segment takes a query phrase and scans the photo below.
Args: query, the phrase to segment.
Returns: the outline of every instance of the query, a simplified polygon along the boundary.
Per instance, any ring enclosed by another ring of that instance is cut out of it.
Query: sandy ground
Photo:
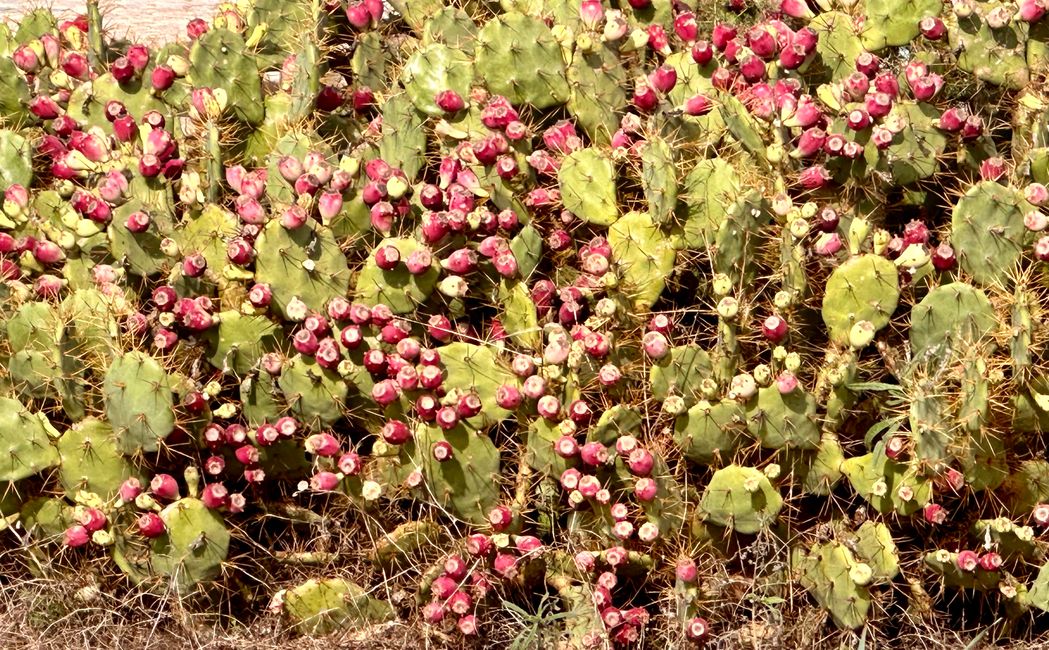
[[[101,0],[106,27],[118,35],[128,33],[143,41],[154,43],[171,40],[177,37],[185,37],[185,24],[194,17],[208,17],[219,2],[215,0]],[[23,13],[39,6],[51,6],[59,16],[85,12],[85,0],[0,0],[0,18],[15,19]]]

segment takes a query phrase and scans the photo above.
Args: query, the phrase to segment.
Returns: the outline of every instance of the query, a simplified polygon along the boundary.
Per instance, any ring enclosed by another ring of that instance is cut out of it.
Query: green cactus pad
[[[7,123],[16,124],[21,123],[27,116],[26,106],[30,99],[30,92],[27,84],[10,57],[0,58],[0,115]]]
[[[348,384],[336,373],[322,367],[312,358],[297,355],[284,364],[278,383],[292,414],[307,423],[317,423],[321,426],[330,426],[343,417],[348,390]]]
[[[961,282],[956,282],[933,288],[911,311],[910,337],[911,353],[914,358],[921,358],[930,354],[943,354],[945,343],[948,350],[958,350],[977,345],[995,330],[998,322],[990,301],[982,290]]]
[[[122,85],[110,73],[100,75],[89,84],[79,85],[71,94],[68,106],[68,114],[83,125],[100,127],[107,131],[111,128],[104,112],[106,103],[110,100],[121,101],[138,123],[146,112],[155,110],[166,116],[170,114],[169,106],[152,94],[148,77],[130,80]]]
[[[32,164],[33,148],[30,142],[20,132],[3,128],[0,132],[0,193],[13,184],[19,184],[27,188],[31,186],[33,178],[33,168]]]
[[[276,349],[278,340],[283,336],[273,322],[262,316],[247,316],[235,311],[224,311],[217,314],[218,326],[210,328],[207,332],[205,338],[208,344],[208,359],[214,368],[232,372],[238,376],[245,376],[256,366],[263,354]]]
[[[474,390],[483,404],[482,413],[463,421],[472,428],[482,429],[493,425],[509,417],[511,412],[498,406],[495,396],[498,389],[502,384],[519,385],[516,377],[498,361],[491,348],[463,342],[456,342],[440,348],[441,363],[445,371],[445,379],[443,385],[446,390],[457,389],[464,391]]]
[[[390,603],[371,597],[362,587],[347,579],[334,578],[321,580],[312,579],[284,593],[284,609],[302,634],[323,635],[340,630],[385,622],[397,618]]]
[[[425,116],[416,109],[409,99],[407,94],[391,97],[383,107],[382,139],[379,144],[379,155],[389,164],[402,170],[410,181],[416,178],[425,163],[426,144]]]
[[[487,23],[478,34],[475,48],[477,77],[483,80],[491,93],[504,96],[514,105],[528,104],[537,109],[543,109],[565,103],[570,96],[561,48],[548,27],[539,19],[514,12],[500,15]]]
[[[853,537],[855,554],[873,568],[873,578],[878,581],[889,581],[896,577],[900,571],[897,549],[890,530],[885,524],[868,520],[857,529]]]
[[[123,454],[157,451],[160,443],[172,432],[175,423],[171,379],[155,359],[141,352],[131,351],[114,360],[106,375],[103,387],[106,414],[117,436],[117,444]]]
[[[889,146],[881,153],[879,167],[890,174],[894,182],[900,185],[908,185],[930,177],[939,169],[940,161],[948,142],[947,136],[937,127],[939,114],[935,107],[924,103],[902,101],[895,104],[889,116],[884,119],[901,127],[895,134]]]
[[[285,229],[277,219],[268,223],[256,241],[255,282],[268,283],[272,291],[272,306],[283,316],[287,317],[286,308],[292,298],[297,297],[312,310],[322,311],[332,298],[347,295],[350,274],[345,257],[328,228],[314,224],[306,225],[293,230]]]
[[[473,524],[485,524],[488,512],[500,502],[501,495],[499,483],[500,467],[499,450],[488,437],[476,434],[473,430],[460,424],[447,432],[433,425],[419,425],[415,431],[415,445],[418,455],[417,459],[426,483],[428,497],[457,516]],[[439,441],[446,441],[453,447],[453,457],[441,463],[432,457],[431,447]]]
[[[713,404],[705,400],[700,400],[685,413],[675,420],[675,441],[687,458],[699,464],[715,464],[721,461],[731,460],[743,437],[745,430],[745,414],[742,406],[736,400],[725,400]]]
[[[423,42],[427,44],[436,43],[442,43],[469,55],[473,53],[478,27],[469,14],[461,8],[447,5],[432,16],[423,29]]]
[[[750,403],[747,415],[748,429],[761,443],[764,448],[816,449],[820,441],[820,429],[816,418],[817,406],[814,396],[799,389],[785,395],[774,385],[759,389],[756,401]]]
[[[252,125],[261,123],[264,117],[264,107],[260,76],[256,59],[249,54],[242,36],[227,29],[211,29],[194,42],[189,54],[190,68],[188,78],[193,87],[220,88],[226,91],[228,99],[227,107],[242,121]]]
[[[154,539],[151,546],[150,567],[154,573],[167,579],[178,593],[189,593],[202,583],[208,582],[218,576],[229,549],[230,535],[223,522],[221,514],[206,507],[200,500],[193,498],[184,498],[170,504],[161,511],[160,516],[166,525],[167,533]]]
[[[1030,81],[1026,52],[1028,32],[1028,23],[1022,20],[1010,21],[1005,27],[992,29],[981,15],[997,7],[999,3],[977,2],[975,10],[968,17],[958,17],[956,28],[948,29],[947,33],[952,50],[956,52],[958,67],[963,71],[973,73],[976,78],[996,85],[1014,89],[1023,89]]]
[[[705,250],[712,245],[719,231],[726,219],[728,208],[737,201],[742,191],[741,183],[733,167],[728,163],[718,158],[700,160],[684,179],[682,198],[687,207],[687,216],[683,225],[683,242],[686,247]]]
[[[818,34],[816,49],[823,64],[828,70],[833,81],[839,81],[856,71],[855,64],[856,59],[864,50],[859,38],[855,22],[851,16],[837,11],[822,12],[807,25]]]
[[[620,276],[619,290],[631,299],[636,309],[647,310],[656,302],[664,290],[667,279],[673,270],[676,257],[672,243],[646,213],[632,212],[622,217],[609,228],[607,238],[612,250],[612,261]]]
[[[711,375],[712,365],[708,353],[695,344],[673,347],[669,354],[653,363],[649,372],[649,382],[653,398],[662,402],[672,395],[683,396],[687,408],[692,406],[700,397],[700,382]]]
[[[20,520],[23,528],[32,533],[38,539],[44,539],[59,538],[72,523],[73,508],[69,506],[64,499],[56,497],[38,497],[27,501],[22,507]]]
[[[678,196],[677,164],[669,144],[661,138],[654,137],[649,139],[642,153],[642,183],[649,208],[649,214],[653,223],[662,226],[668,224],[674,217]]]
[[[861,34],[862,45],[865,49],[873,52],[888,46],[897,46],[906,45],[920,33],[919,23],[925,16],[938,16],[942,8],[941,0],[866,0],[864,13],[866,17]]]
[[[607,446],[614,444],[619,437],[625,435],[637,435],[640,431],[642,424],[642,417],[638,409],[634,407],[617,404],[603,412],[596,423],[591,426],[587,434],[587,441],[598,441]]]
[[[510,340],[516,344],[529,349],[535,350],[540,347],[542,335],[537,318],[535,306],[526,284],[522,282],[502,280],[499,288],[500,320]]]
[[[910,515],[924,507],[932,498],[932,483],[923,477],[918,475],[916,469],[887,458],[884,453],[883,447],[880,443],[874,452],[861,456],[846,459],[841,465],[841,471],[849,480],[857,494],[866,499],[878,512],[885,513],[895,512],[904,516]],[[906,500],[901,494],[901,488],[905,488],[913,494]]]
[[[833,489],[842,478],[841,467],[844,457],[841,445],[836,439],[826,436],[820,442],[819,449],[804,473],[804,488],[807,493],[824,496],[829,495]]]
[[[68,497],[73,498],[80,489],[94,493],[105,499],[113,497],[124,481],[134,476],[141,478],[140,474],[121,454],[117,439],[111,426],[106,421],[91,417],[74,424],[56,443],[61,459],[59,479]]]
[[[800,572],[800,582],[821,606],[829,612],[835,624],[841,629],[852,629],[860,627],[866,622],[871,604],[871,594],[866,585],[858,584],[854,577],[857,565],[861,564],[847,547],[835,541],[814,545],[808,552],[795,552],[793,564]]]
[[[571,91],[567,108],[593,142],[600,145],[608,144],[619,125],[620,114],[626,109],[627,95],[623,88],[626,84],[627,74],[615,50],[604,45],[593,52],[585,52],[577,47],[567,70],[567,77]]]
[[[435,102],[436,94],[446,90],[452,90],[464,99],[468,97],[473,76],[473,67],[470,57],[465,53],[443,44],[433,43],[417,50],[406,63],[401,73],[400,81],[415,108],[429,116],[441,116],[445,113]]]
[[[771,220],[770,204],[758,191],[751,190],[729,207],[715,237],[713,252],[713,268],[715,272],[728,275],[735,285],[747,284],[753,280],[756,272],[755,255],[764,240],[763,232],[767,232],[767,227]]]
[[[611,160],[607,155],[595,148],[584,148],[573,152],[563,159],[558,174],[558,182],[565,208],[586,222],[600,226],[611,226],[619,217],[619,211],[616,195],[615,170]]]
[[[405,314],[414,311],[417,306],[428,298],[433,291],[440,274],[436,260],[432,263],[431,268],[418,275],[412,275],[404,264],[399,264],[395,269],[388,271],[379,268],[372,253],[368,258],[357,277],[354,294],[356,298],[365,304],[371,306],[381,303],[389,306],[394,313]],[[412,238],[388,238],[379,243],[376,250],[386,246],[394,246],[400,253],[401,261],[405,260],[414,252],[425,246]]]
[[[123,261],[130,272],[144,277],[158,274],[169,268],[173,263],[161,252],[161,241],[173,231],[170,215],[153,209],[135,198],[113,210],[113,219],[107,229],[107,234],[111,245],[113,258]],[[151,222],[147,230],[141,233],[133,233],[124,226],[129,215],[137,211],[143,211],[150,215]]]
[[[1015,264],[1022,254],[1026,231],[1024,217],[1028,205],[1020,191],[992,181],[984,181],[972,186],[954,206],[951,224],[951,242],[957,254],[959,266],[979,284],[1003,286],[1007,285]]]
[[[31,413],[17,400],[0,396],[0,459],[0,481],[14,481],[31,476],[58,464],[60,460],[58,452],[51,443],[51,438],[57,438],[58,434],[43,413]]]
[[[979,567],[972,572],[963,571],[957,563],[959,553],[940,550],[926,553],[923,559],[924,567],[939,575],[945,585],[957,588],[974,589],[985,591],[997,590],[1002,576],[1000,571],[987,571]]]
[[[766,476],[758,469],[731,465],[715,472],[703,493],[699,507],[707,515],[708,521],[744,534],[756,534],[774,522],[783,504],[783,500],[779,493]]]
[[[822,310],[823,319],[832,341],[842,345],[848,345],[850,331],[855,323],[862,321],[870,321],[878,331],[888,324],[899,300],[899,281],[895,265],[884,257],[873,255],[861,255],[846,261],[832,273],[827,283]]]
[[[218,205],[208,203],[200,213],[186,220],[173,236],[179,244],[179,248],[183,253],[200,252],[207,261],[209,269],[219,271],[228,264],[226,242],[239,234],[240,224],[236,215]]]

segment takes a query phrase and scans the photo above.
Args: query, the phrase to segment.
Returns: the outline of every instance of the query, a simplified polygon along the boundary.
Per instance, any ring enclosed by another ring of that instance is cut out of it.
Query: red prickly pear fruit
[[[998,156],[993,156],[982,161],[979,168],[980,174],[982,179],[988,181],[997,181],[1007,174],[1007,165],[1005,160]]]
[[[629,456],[633,451],[639,448],[639,443],[635,437],[630,435],[623,435],[616,439],[615,449],[617,454],[625,458]]]
[[[729,42],[737,36],[737,29],[732,25],[725,23],[718,23],[714,28],[711,37],[712,43],[717,50],[723,51]]]
[[[475,393],[471,392],[463,396],[459,401],[456,407],[456,412],[460,418],[468,418],[476,416],[481,412],[483,405],[479,396]]]
[[[958,553],[956,559],[956,564],[959,569],[965,572],[973,572],[978,567],[979,561],[977,554],[970,550],[963,550]]]
[[[983,121],[981,117],[977,115],[968,115],[962,127],[961,132],[962,139],[966,141],[970,141],[979,137],[983,134],[984,128]]]
[[[831,181],[831,177],[826,168],[821,165],[813,165],[803,170],[799,175],[799,181],[805,189],[813,190],[821,188],[825,186]]]
[[[670,54],[669,40],[665,30],[662,25],[656,24],[651,24],[645,30],[648,36],[647,44],[649,48],[666,56]],[[643,8],[651,5],[651,0],[628,0],[633,7],[638,8]]]
[[[365,5],[374,23],[378,24],[383,17],[385,9],[384,8],[384,3],[380,0],[364,0]]]
[[[335,111],[343,105],[345,98],[339,89],[329,85],[324,85],[317,95],[315,103],[317,110],[324,112],[328,112]]]
[[[241,237],[236,237],[227,242],[227,257],[234,265],[243,266],[249,264],[254,258],[254,248],[251,243]]]
[[[535,553],[541,550],[544,546],[541,540],[535,536],[527,535],[518,535],[515,539],[515,546],[518,552],[525,554]]]
[[[885,452],[888,457],[894,460],[903,457],[907,448],[907,437],[897,435],[889,438],[886,444]]]
[[[855,63],[856,70],[872,79],[877,73],[880,66],[880,61],[877,56],[869,52],[862,52],[857,57]]]
[[[146,512],[138,517],[136,521],[137,530],[143,536],[147,538],[154,538],[164,534],[167,530],[164,522],[159,515],[153,512]]]
[[[174,83],[176,76],[174,71],[170,66],[164,65],[159,65],[153,68],[150,78],[152,87],[155,91],[162,92],[170,88]]]
[[[927,244],[930,234],[928,228],[924,222],[917,220],[912,220],[904,226],[903,241],[905,245],[916,244]]]
[[[244,465],[249,466],[257,464],[260,458],[258,449],[254,446],[250,444],[246,444],[237,448],[234,454],[237,461]],[[276,440],[269,440],[273,437],[271,434],[272,430],[266,429],[267,433],[262,433],[260,428],[260,433],[257,434],[256,439],[261,445],[265,446]]]
[[[1024,189],[1024,195],[1026,200],[1036,206],[1043,206],[1049,202],[1049,188],[1040,183],[1034,182],[1027,185]]]
[[[472,614],[468,614],[463,616],[458,620],[457,625],[461,633],[465,636],[475,636],[478,632],[478,623],[475,615]]]
[[[265,308],[270,304],[272,297],[272,291],[269,285],[265,283],[259,283],[252,286],[249,292],[248,297],[252,305],[258,308]]]
[[[649,84],[658,92],[662,94],[668,93],[673,89],[677,82],[677,74],[676,69],[671,66],[666,65],[662,65],[651,72],[648,77]]]
[[[197,415],[201,414],[207,406],[207,401],[202,392],[194,390],[187,393],[183,399],[182,404],[190,414]]]
[[[646,502],[652,501],[656,496],[658,492],[658,484],[652,479],[647,477],[639,478],[635,485],[634,492],[635,496],[639,501]]]
[[[431,625],[437,625],[444,619],[445,613],[445,608],[443,603],[434,601],[425,605],[422,610],[422,616],[425,622]]]
[[[400,261],[400,252],[394,245],[386,245],[377,249],[374,255],[374,259],[377,266],[381,269],[386,271],[390,271],[396,268]]]
[[[204,464],[204,468],[206,473],[211,476],[219,476],[224,472],[226,463],[224,458],[221,456],[214,455],[207,458]]]
[[[314,333],[306,329],[300,329],[294,335],[292,339],[294,348],[300,353],[308,356],[312,356],[316,353],[319,343],[318,339]]]
[[[786,321],[777,315],[773,314],[768,317],[763,321],[761,329],[764,337],[772,343],[780,343],[786,336],[789,329]]]
[[[1042,19],[1047,11],[1047,7],[1043,0],[1021,0],[1019,3],[1019,10],[1018,15],[1021,20],[1030,23],[1035,23]]]
[[[24,72],[32,74],[39,70],[42,63],[39,56],[34,48],[27,44],[17,48],[12,55],[12,61],[18,68]]]
[[[694,13],[690,11],[684,11],[676,16],[673,26],[675,32],[679,39],[687,43],[693,43],[698,36],[699,32]]]
[[[644,113],[652,112],[658,104],[659,100],[656,90],[643,79],[639,79],[635,86],[635,89],[632,98],[633,105],[640,111]]]
[[[698,617],[693,617],[686,623],[686,634],[689,639],[693,641],[698,641],[702,640],[708,635],[709,627],[705,619]]]
[[[150,490],[155,497],[165,500],[174,500],[179,498],[179,490],[178,485],[174,477],[168,474],[161,473],[154,476],[150,483]]]
[[[930,40],[939,40],[946,34],[946,26],[940,18],[933,16],[926,16],[919,21],[919,28],[923,36]]]
[[[507,505],[498,505],[490,510],[487,517],[489,522],[493,529],[499,532],[506,530],[511,524],[513,520],[513,512]]]
[[[388,420],[381,430],[381,434],[383,438],[387,443],[395,445],[401,445],[408,441],[412,436],[411,430],[405,422],[398,420]]]
[[[568,409],[569,418],[578,425],[586,425],[591,419],[594,413],[587,403],[580,399],[577,399],[570,403]]]
[[[123,84],[131,80],[135,76],[136,71],[130,60],[125,56],[121,56],[112,62],[109,67],[110,73],[119,84]]]
[[[451,577],[445,575],[441,575],[434,579],[431,585],[431,593],[436,599],[445,600],[449,598],[457,589],[457,581]]]
[[[31,113],[38,118],[44,120],[49,120],[57,118],[60,113],[60,107],[52,98],[46,95],[38,95],[29,102],[28,107]]]
[[[626,541],[632,537],[635,531],[632,522],[623,520],[625,521],[617,521],[613,526],[613,534],[620,540]]]
[[[452,459],[454,453],[451,444],[446,441],[436,441],[431,447],[431,456],[438,462],[444,462]]]
[[[438,410],[435,416],[435,420],[439,427],[444,430],[452,430],[459,422],[460,418],[454,407],[446,406],[439,409]]]
[[[994,571],[1001,567],[1003,559],[997,552],[991,551],[980,556],[978,562],[980,568],[986,571]]]
[[[941,243],[932,251],[931,260],[935,269],[942,271],[951,270],[956,264],[956,257],[953,249],[948,243]]]
[[[86,508],[76,513],[75,517],[77,522],[85,527],[89,533],[97,531],[105,527],[107,520],[106,515],[101,511],[96,508]]]
[[[452,115],[457,113],[465,109],[466,103],[462,96],[453,90],[447,89],[437,93],[435,97],[435,104],[443,111],[447,114]]]
[[[228,489],[220,482],[207,484],[202,491],[201,496],[201,500],[208,509],[219,509],[223,507],[227,504],[229,495]]]
[[[350,451],[341,455],[337,463],[339,471],[346,476],[354,476],[360,473],[362,466],[360,457],[355,451]]]
[[[565,435],[560,437],[554,444],[554,449],[557,454],[563,458],[571,458],[579,454],[579,447],[577,442],[573,437]]]
[[[704,40],[700,40],[693,45],[690,52],[695,63],[700,66],[705,66],[713,59],[714,50],[709,42]]]
[[[856,131],[862,131],[871,125],[871,119],[869,114],[863,109],[854,109],[848,113],[846,121],[849,128]]]
[[[382,407],[388,406],[399,398],[401,393],[400,388],[395,380],[387,379],[376,383],[373,387],[371,394],[374,401]]]
[[[341,480],[337,474],[329,471],[319,471],[310,478],[309,484],[311,490],[321,492],[329,492],[335,490],[338,486]]]
[[[931,524],[938,525],[943,524],[946,520],[948,514],[947,510],[938,504],[930,503],[925,506],[923,510],[923,517],[925,521]]]
[[[36,240],[32,253],[34,258],[39,262],[46,265],[61,263],[65,258],[64,251],[55,243],[45,240]]]
[[[866,96],[864,102],[864,106],[871,118],[879,119],[888,115],[892,108],[893,104],[893,99],[890,95],[880,92],[875,92]]]
[[[941,77],[935,73],[931,73],[921,77],[911,83],[911,89],[915,99],[921,102],[926,102],[931,101],[943,86],[943,81]]]
[[[44,299],[57,299],[65,282],[61,278],[48,274],[39,276],[34,283],[34,291],[39,298]]]

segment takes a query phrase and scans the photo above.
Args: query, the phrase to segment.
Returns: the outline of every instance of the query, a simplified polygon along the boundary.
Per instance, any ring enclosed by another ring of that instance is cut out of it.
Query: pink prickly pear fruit
[[[369,11],[364,2],[348,3],[346,10],[347,21],[357,30],[366,30],[371,24],[373,19]]]
[[[673,89],[677,82],[677,74],[676,69],[671,66],[666,65],[662,65],[651,72],[648,77],[649,84],[658,92],[664,94],[668,93]]]
[[[395,269],[400,261],[400,252],[394,245],[386,245],[377,249],[374,255],[374,259],[376,264],[380,269],[388,271]]]
[[[529,535],[518,535],[515,539],[515,546],[519,553],[525,554],[534,553],[540,551],[543,547],[542,541],[537,537]]]
[[[226,463],[224,457],[215,455],[217,456],[211,456],[204,462],[204,468],[206,473],[211,476],[219,476],[224,472]]]
[[[435,415],[435,419],[439,427],[445,430],[452,430],[459,422],[460,418],[454,407],[446,406],[439,409]]]
[[[88,507],[76,513],[76,521],[85,527],[88,532],[94,532],[105,527],[107,520],[106,516],[100,509]]]
[[[475,557],[483,557],[488,555],[494,547],[490,537],[484,534],[479,533],[470,535],[467,539],[466,544],[466,549],[469,554]]]
[[[501,385],[496,392],[496,402],[502,408],[510,410],[516,409],[523,402],[523,397],[519,389],[514,386],[508,385]]]
[[[146,512],[139,516],[136,521],[137,530],[143,536],[149,538],[154,538],[164,534],[166,531],[166,527],[162,518],[157,514],[153,512]]]
[[[591,30],[597,29],[601,25],[605,18],[605,10],[601,0],[583,0],[580,5],[579,13],[581,21],[585,27]]]
[[[507,579],[511,579],[517,575],[518,569],[516,557],[507,553],[498,553],[493,562],[493,570],[501,576]]]
[[[478,623],[475,615],[471,614],[467,614],[458,619],[457,626],[464,636],[475,636],[478,632]]]
[[[556,396],[550,395],[544,395],[537,400],[536,408],[540,416],[546,419],[556,421],[560,419],[561,407],[560,401]]]
[[[1049,236],[1046,236],[1039,239],[1036,243],[1034,249],[1035,257],[1040,261],[1049,261]]]
[[[343,197],[341,193],[335,192],[323,192],[317,197],[318,212],[325,221],[331,220],[340,213],[343,207]]]
[[[170,88],[174,83],[176,76],[175,71],[169,65],[157,65],[151,73],[150,78],[152,87],[155,91],[162,92]]]
[[[656,496],[658,492],[658,485],[655,480],[648,477],[639,478],[635,485],[634,492],[635,496],[639,501],[646,502],[652,501]]]
[[[1018,15],[1020,19],[1026,22],[1031,23],[1037,22],[1043,18],[1046,12],[1047,8],[1044,0],[1021,0],[1019,4],[1019,10]]]
[[[76,548],[86,545],[91,540],[91,535],[85,526],[77,524],[66,529],[64,536],[64,544],[69,547]]]
[[[919,21],[919,28],[923,36],[930,40],[940,40],[946,33],[946,26],[940,18],[933,16],[926,16]]]
[[[362,466],[360,457],[355,451],[350,451],[341,455],[337,462],[337,466],[340,472],[346,476],[354,476],[360,473]]]
[[[932,263],[935,269],[942,271],[946,271],[952,269],[956,264],[956,257],[953,249],[948,243],[941,243],[932,251],[931,258]]]
[[[698,576],[698,571],[695,562],[690,558],[684,557],[677,560],[675,572],[677,578],[683,582],[690,583],[695,582]]]
[[[712,109],[713,105],[709,98],[702,94],[697,94],[686,101],[683,109],[685,113],[690,116],[702,116],[707,114]]]
[[[231,514],[238,514],[244,511],[246,504],[246,499],[242,493],[233,493],[229,495],[228,509]]]
[[[39,263],[47,265],[61,263],[65,258],[65,254],[61,247],[54,243],[46,240],[37,240],[33,248],[33,256]]]
[[[648,357],[654,360],[660,359],[666,356],[670,350],[669,342],[663,333],[656,331],[649,331],[643,336],[642,343],[645,352]]]
[[[654,463],[654,457],[648,450],[641,448],[636,448],[630,452],[626,460],[630,473],[641,478],[650,475],[653,469]]]
[[[179,490],[178,485],[174,477],[169,474],[162,473],[154,476],[150,483],[150,489],[153,495],[164,500],[175,500],[179,498]]]
[[[821,165],[813,165],[803,170],[799,175],[799,183],[806,189],[813,190],[821,188],[825,186],[830,182],[832,178],[826,168]]]
[[[709,627],[705,619],[698,617],[693,617],[686,623],[686,634],[689,639],[693,641],[701,641],[708,635]]]
[[[399,445],[406,443],[412,436],[411,430],[407,424],[400,420],[391,419],[386,422],[381,431],[381,435],[388,444]]]
[[[780,5],[780,11],[790,17],[808,20],[814,18],[815,15],[808,5],[805,0],[781,0]]]
[[[306,451],[315,455],[325,457],[332,457],[339,453],[340,449],[340,444],[339,440],[329,433],[321,433],[309,436],[305,442]]]
[[[956,559],[956,564],[959,569],[966,572],[971,572],[975,570],[979,564],[979,559],[976,553],[970,550],[963,550],[958,553]]]
[[[501,532],[509,528],[513,520],[513,512],[507,505],[498,505],[490,510],[487,517],[490,524],[495,531]]]
[[[580,449],[578,443],[573,437],[565,435],[560,437],[554,444],[554,449],[557,454],[563,458],[571,458],[578,455]]]
[[[208,509],[219,509],[223,507],[227,504],[229,495],[228,489],[220,482],[207,484],[202,491],[201,496],[201,500]]]
[[[613,534],[620,540],[625,541],[630,539],[635,532],[633,524],[629,521],[617,521],[613,526]]]
[[[132,477],[125,480],[121,485],[118,492],[120,499],[125,502],[132,502],[143,490],[140,482],[136,477]]]
[[[38,95],[29,102],[28,107],[31,113],[36,117],[42,120],[51,120],[58,117],[61,110],[58,104],[50,97],[46,95]]]
[[[594,467],[604,465],[608,459],[608,452],[606,447],[600,441],[592,441],[583,445],[580,450],[580,456],[584,464]]]
[[[341,480],[337,474],[327,471],[319,471],[311,477],[309,483],[312,490],[320,492],[329,492],[335,490],[338,486]]]
[[[199,253],[192,253],[184,258],[182,265],[182,271],[185,276],[194,278],[202,276],[207,267],[207,261],[203,254]]]
[[[779,343],[785,338],[789,330],[787,322],[778,315],[772,314],[763,321],[761,329],[764,337],[772,343]]]
[[[1041,503],[1036,505],[1032,510],[1031,517],[1035,523],[1041,526],[1049,526],[1049,504],[1045,503]]]
[[[776,379],[777,388],[782,395],[787,395],[793,392],[797,389],[798,383],[796,376],[792,373],[788,371],[783,371]]]

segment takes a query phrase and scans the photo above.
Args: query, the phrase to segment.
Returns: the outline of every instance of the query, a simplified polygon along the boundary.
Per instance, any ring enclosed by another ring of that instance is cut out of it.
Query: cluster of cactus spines
[[[1040,87],[1049,69],[1044,1],[898,0],[841,3],[782,0],[777,8],[731,0],[725,9],[633,0],[616,9],[599,1],[448,6],[433,2],[247,0],[187,24],[186,38],[160,47],[105,39],[96,1],[67,22],[37,9],[0,34],[0,525],[40,567],[90,566],[100,580],[121,574],[147,592],[188,595],[218,583],[311,635],[408,617],[457,642],[498,629],[509,608],[552,602],[565,614],[543,622],[551,646],[589,648],[657,643],[671,647],[734,633],[739,607],[710,598],[714,577],[748,573],[780,608],[818,606],[847,634],[904,628],[883,605],[890,597],[951,614],[952,595],[922,585],[981,592],[988,624],[1009,635],[1019,617],[1049,610],[1049,471],[1040,437],[1049,427],[1045,313],[1049,235],[1049,106]],[[364,527],[374,576],[337,573],[330,520],[348,512]],[[269,585],[244,577],[257,567],[274,576],[323,563],[328,573]],[[286,548],[296,526],[318,531],[307,550]],[[386,602],[407,580],[416,603]]]

